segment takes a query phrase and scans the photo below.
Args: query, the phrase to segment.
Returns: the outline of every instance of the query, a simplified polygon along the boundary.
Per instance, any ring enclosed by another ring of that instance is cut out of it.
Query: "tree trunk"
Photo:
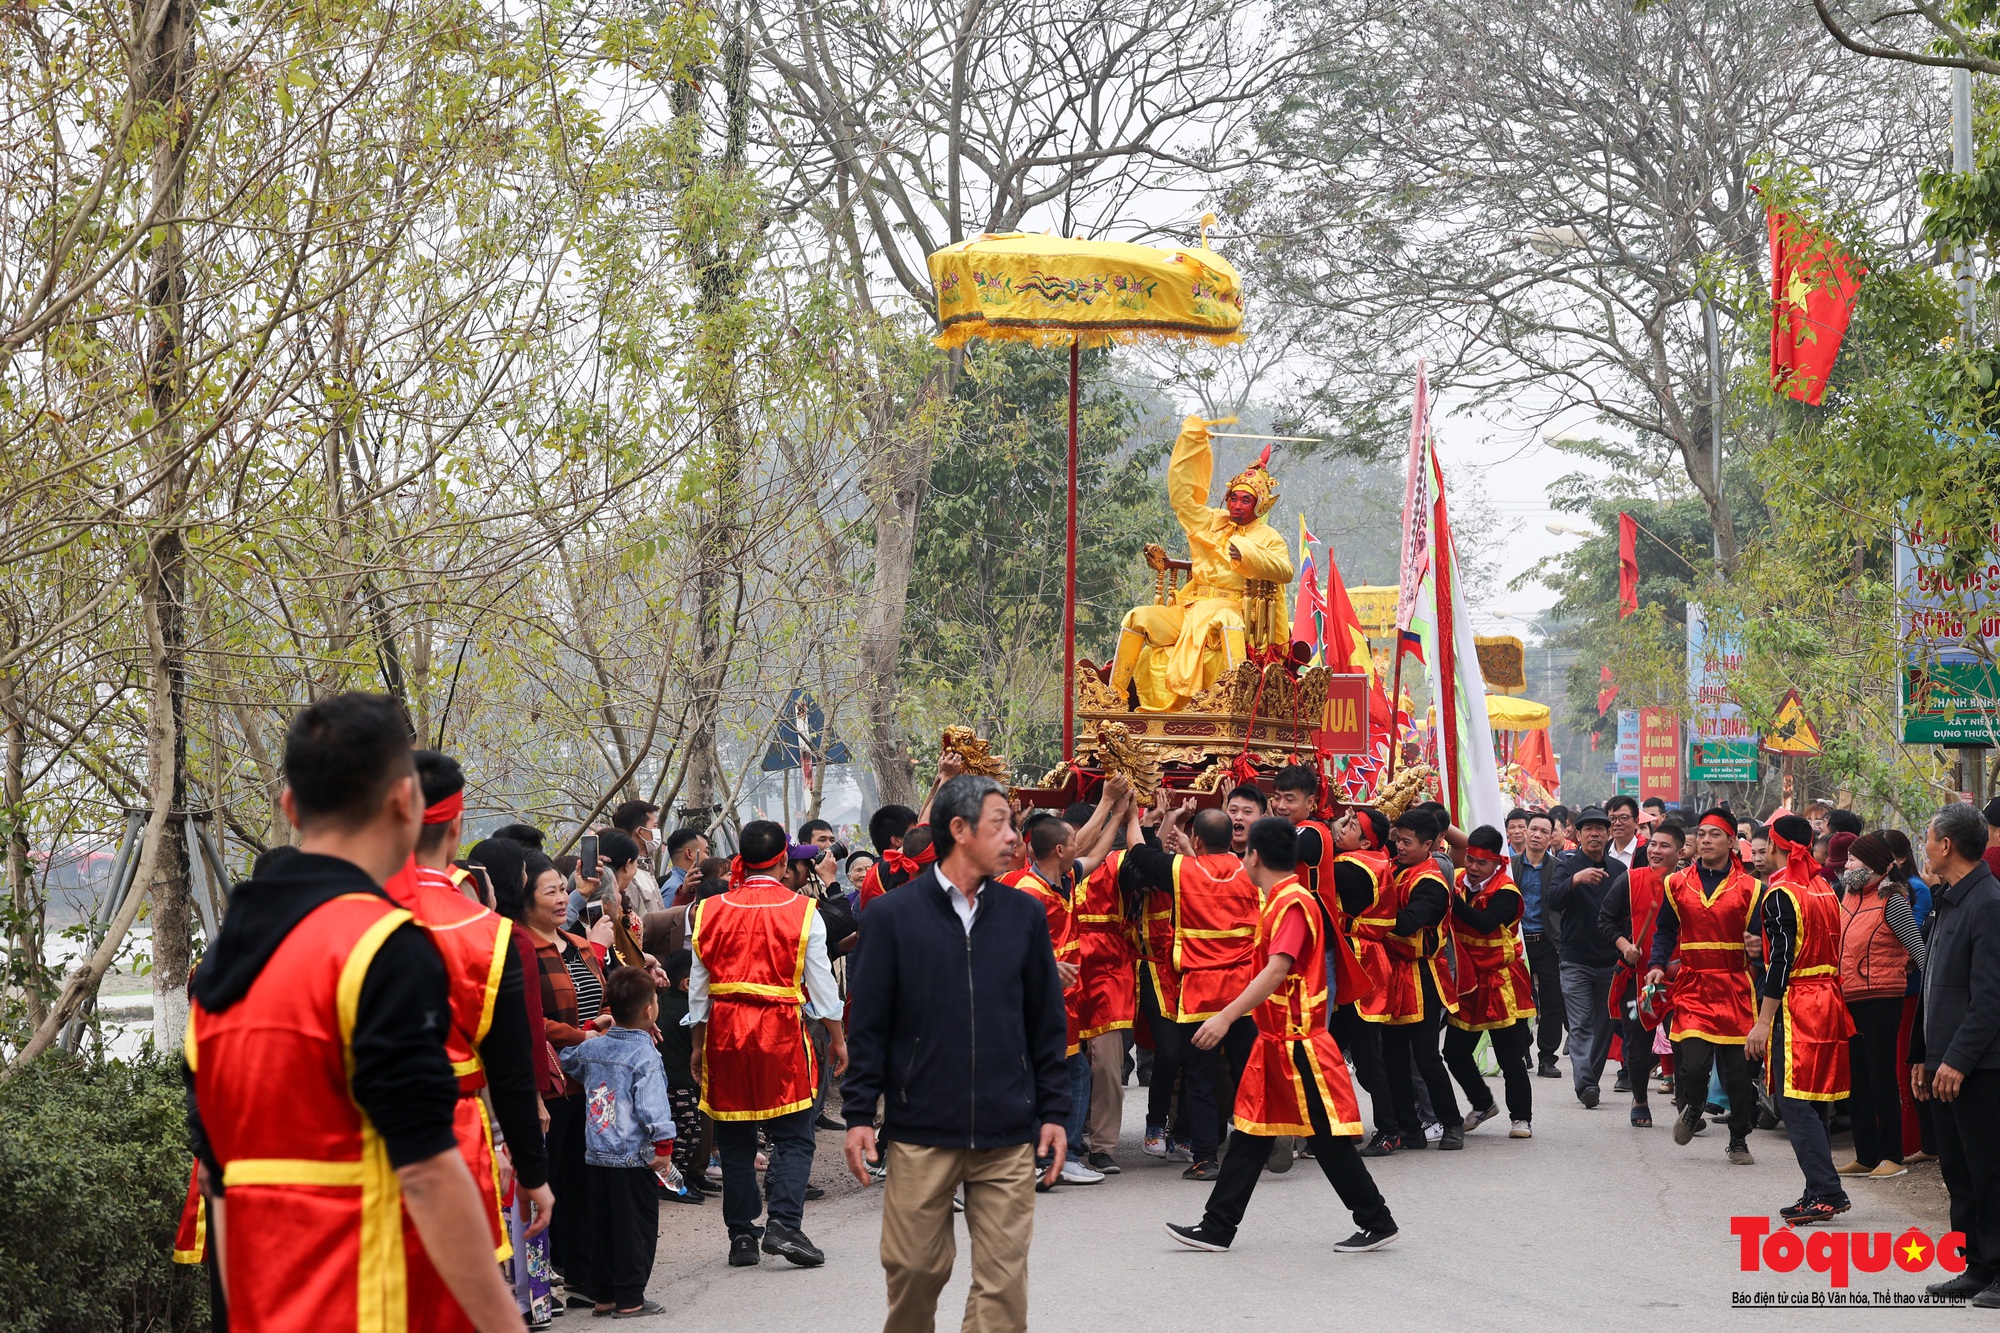
[[[186,698],[187,692],[185,504],[192,469],[185,454],[183,414],[187,388],[185,312],[187,280],[183,230],[171,220],[155,234],[145,293],[148,350],[146,369],[151,465],[162,474],[151,536],[140,576],[140,598],[151,641],[149,669],[153,709],[167,709],[164,730],[168,743],[152,748],[149,785],[155,801],[165,800],[167,809],[152,811],[156,829],[151,881],[135,886],[151,894],[154,1037],[159,1050],[178,1050],[187,1014],[186,985],[192,947],[190,870],[183,815],[186,808]],[[137,80],[146,101],[163,115],[167,126],[154,148],[151,189],[161,218],[178,219],[183,213],[184,179],[178,166],[190,115],[187,102],[193,67],[189,0],[159,0],[140,14]]]
[[[914,564],[918,513],[932,463],[928,434],[901,437],[889,420],[890,404],[879,401],[870,409],[871,432],[877,443],[870,482],[870,498],[875,531],[875,556],[869,585],[862,598],[860,614],[859,681],[865,716],[861,743],[883,802],[914,806],[918,797],[914,761],[899,722],[900,648]],[[936,382],[925,387],[938,392]]]
[[[15,676],[11,670],[0,672],[0,719],[4,719],[5,735],[4,797],[6,828],[5,860],[8,892],[14,920],[13,963],[16,980],[21,985],[30,1026],[38,1028],[47,1016],[46,998],[41,990],[43,905],[33,891],[29,857],[25,776],[26,736]]]
[[[717,739],[717,721],[735,635],[725,634],[723,592],[728,573],[725,562],[737,560],[738,494],[749,453],[740,412],[736,339],[724,330],[724,319],[741,294],[755,233],[752,227],[733,228],[727,219],[715,219],[713,231],[694,240],[689,257],[696,286],[696,309],[703,320],[712,323],[716,337],[705,340],[697,394],[705,399],[715,438],[706,503],[700,507],[696,533],[695,601],[697,654],[686,785],[689,824],[706,830],[724,783]],[[743,16],[737,14],[722,44],[723,146],[713,170],[726,179],[743,171],[748,137],[748,49]],[[691,125],[700,113],[700,87],[690,79],[677,90],[677,113]]]

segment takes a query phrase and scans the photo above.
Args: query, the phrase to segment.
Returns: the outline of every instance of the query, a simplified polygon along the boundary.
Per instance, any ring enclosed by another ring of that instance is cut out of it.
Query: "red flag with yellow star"
[[[1860,278],[1867,271],[1825,236],[1773,209],[1766,209],[1772,261],[1772,319],[1770,367],[1773,390],[1814,406],[1819,405],[1852,314]]]

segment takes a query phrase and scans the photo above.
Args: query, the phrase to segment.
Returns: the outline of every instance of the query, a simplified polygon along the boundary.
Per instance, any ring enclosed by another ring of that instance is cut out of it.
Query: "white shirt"
[[[804,1008],[808,1018],[839,1019],[843,1013],[843,1006],[828,958],[825,923],[816,909],[810,914],[805,959],[805,986],[808,998]],[[710,1007],[710,978],[699,951],[694,948],[690,970],[688,1015],[681,1021],[684,1027],[708,1021]],[[782,888],[775,879],[754,875],[747,883],[764,882]]]
[[[1633,863],[1641,844],[1640,839],[1635,835],[1631,841],[1622,848],[1615,845],[1607,845],[1607,858],[1618,860],[1629,869]]]
[[[945,895],[960,920],[965,931],[969,935],[983,898],[978,897],[977,891],[971,900],[947,879],[940,866],[934,864],[933,869],[940,889]]]

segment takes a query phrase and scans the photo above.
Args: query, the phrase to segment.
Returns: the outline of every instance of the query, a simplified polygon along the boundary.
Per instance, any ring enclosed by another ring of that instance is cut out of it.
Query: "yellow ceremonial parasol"
[[[937,300],[938,345],[949,351],[974,338],[1020,341],[1039,346],[1067,345],[1070,351],[1064,651],[1063,758],[1074,758],[1074,689],[1077,540],[1078,396],[1080,349],[1152,338],[1179,338],[1219,344],[1242,341],[1243,302],[1236,272],[1224,258],[1207,248],[1205,232],[1213,216],[1203,218],[1204,237],[1199,248],[1162,248],[1023,233],[988,234],[943,248],[927,258]]]
[[[1551,711],[1548,705],[1522,698],[1488,693],[1485,699],[1490,728],[1513,731],[1546,730],[1551,724]]]

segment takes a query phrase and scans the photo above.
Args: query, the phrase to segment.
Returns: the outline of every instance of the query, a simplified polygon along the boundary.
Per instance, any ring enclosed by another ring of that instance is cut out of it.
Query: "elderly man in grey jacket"
[[[1951,1227],[1965,1235],[1965,1271],[1927,1289],[1934,1295],[1970,1298],[1972,1305],[2000,1309],[2000,883],[1985,862],[1986,825],[1976,807],[1955,803],[1933,817],[1926,832],[1926,853],[1934,888],[1921,997],[1910,1043],[1912,1089],[1916,1098],[1934,1100],[1940,1167],[1949,1194]]]

